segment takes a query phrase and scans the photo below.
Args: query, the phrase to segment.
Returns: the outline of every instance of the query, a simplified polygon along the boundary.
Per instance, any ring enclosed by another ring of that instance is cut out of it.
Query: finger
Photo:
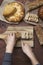
[[[13,33],[9,33],[9,36],[13,36],[14,34]]]
[[[10,36],[10,33],[7,35]]]
[[[17,34],[13,33],[14,37],[16,37],[16,35]]]
[[[23,47],[23,43],[21,43],[22,48]]]
[[[23,43],[23,46],[25,46],[25,43]]]
[[[11,33],[11,35],[15,37],[15,33]]]
[[[26,46],[24,45],[26,44],[22,43],[22,47]]]
[[[11,33],[12,37],[14,34],[15,33]]]
[[[13,33],[8,34],[11,36],[13,36]]]
[[[8,33],[5,39],[7,40],[9,38],[9,34]]]
[[[25,47],[26,46],[29,44],[25,43]]]

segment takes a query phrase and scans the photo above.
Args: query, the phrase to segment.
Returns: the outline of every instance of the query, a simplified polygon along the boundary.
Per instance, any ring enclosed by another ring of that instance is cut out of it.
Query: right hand
[[[26,43],[22,43],[22,49],[25,54],[30,58],[31,57],[33,52],[32,51],[31,47],[27,44]]]
[[[26,43],[22,43],[22,49],[25,54],[29,57],[32,63],[32,65],[36,65],[39,64],[39,63],[36,58],[33,52],[32,51],[31,47],[27,44]]]

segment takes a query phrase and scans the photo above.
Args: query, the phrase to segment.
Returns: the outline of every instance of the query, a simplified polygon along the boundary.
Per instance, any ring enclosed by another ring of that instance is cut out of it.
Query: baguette
[[[26,5],[27,10],[26,8],[26,10],[30,11],[39,7],[43,5],[43,0],[38,0],[31,2],[27,2]]]

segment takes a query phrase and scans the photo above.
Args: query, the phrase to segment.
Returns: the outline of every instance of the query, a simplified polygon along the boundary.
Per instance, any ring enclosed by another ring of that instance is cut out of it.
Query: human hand
[[[32,65],[34,65],[39,64],[39,63],[36,58],[32,51],[31,47],[27,44],[26,43],[22,43],[22,49],[25,54],[29,57],[32,63]]]
[[[31,56],[32,50],[28,44],[24,43],[22,43],[22,49],[25,54],[30,58]]]
[[[7,37],[6,42],[7,46],[6,47],[6,52],[10,52],[9,53],[11,52],[12,54],[13,49],[15,45],[16,40],[15,42],[16,38],[14,33],[10,33]]]

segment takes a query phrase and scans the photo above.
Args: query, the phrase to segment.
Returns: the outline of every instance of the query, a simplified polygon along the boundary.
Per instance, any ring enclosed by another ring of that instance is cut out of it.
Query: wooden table
[[[30,59],[23,53],[21,48],[14,48],[13,54],[12,57],[12,65],[32,65]],[[34,30],[34,48],[32,48],[34,53],[36,56],[36,57],[39,61],[41,65],[43,65],[43,46],[40,46],[38,39]],[[2,65],[2,63],[4,55],[6,45],[4,40],[0,39],[0,65]],[[4,23],[3,21],[3,24],[1,20],[0,22],[0,33],[3,33],[5,30],[6,32],[6,30],[9,25],[9,24]],[[29,25],[22,21],[18,26],[22,25],[23,26],[29,26]],[[23,0],[17,0],[23,3],[25,3],[25,1]],[[3,1],[1,0],[0,0],[1,3]],[[15,26],[17,25],[13,25],[11,26]],[[34,25],[34,27],[35,27],[35,26]]]

